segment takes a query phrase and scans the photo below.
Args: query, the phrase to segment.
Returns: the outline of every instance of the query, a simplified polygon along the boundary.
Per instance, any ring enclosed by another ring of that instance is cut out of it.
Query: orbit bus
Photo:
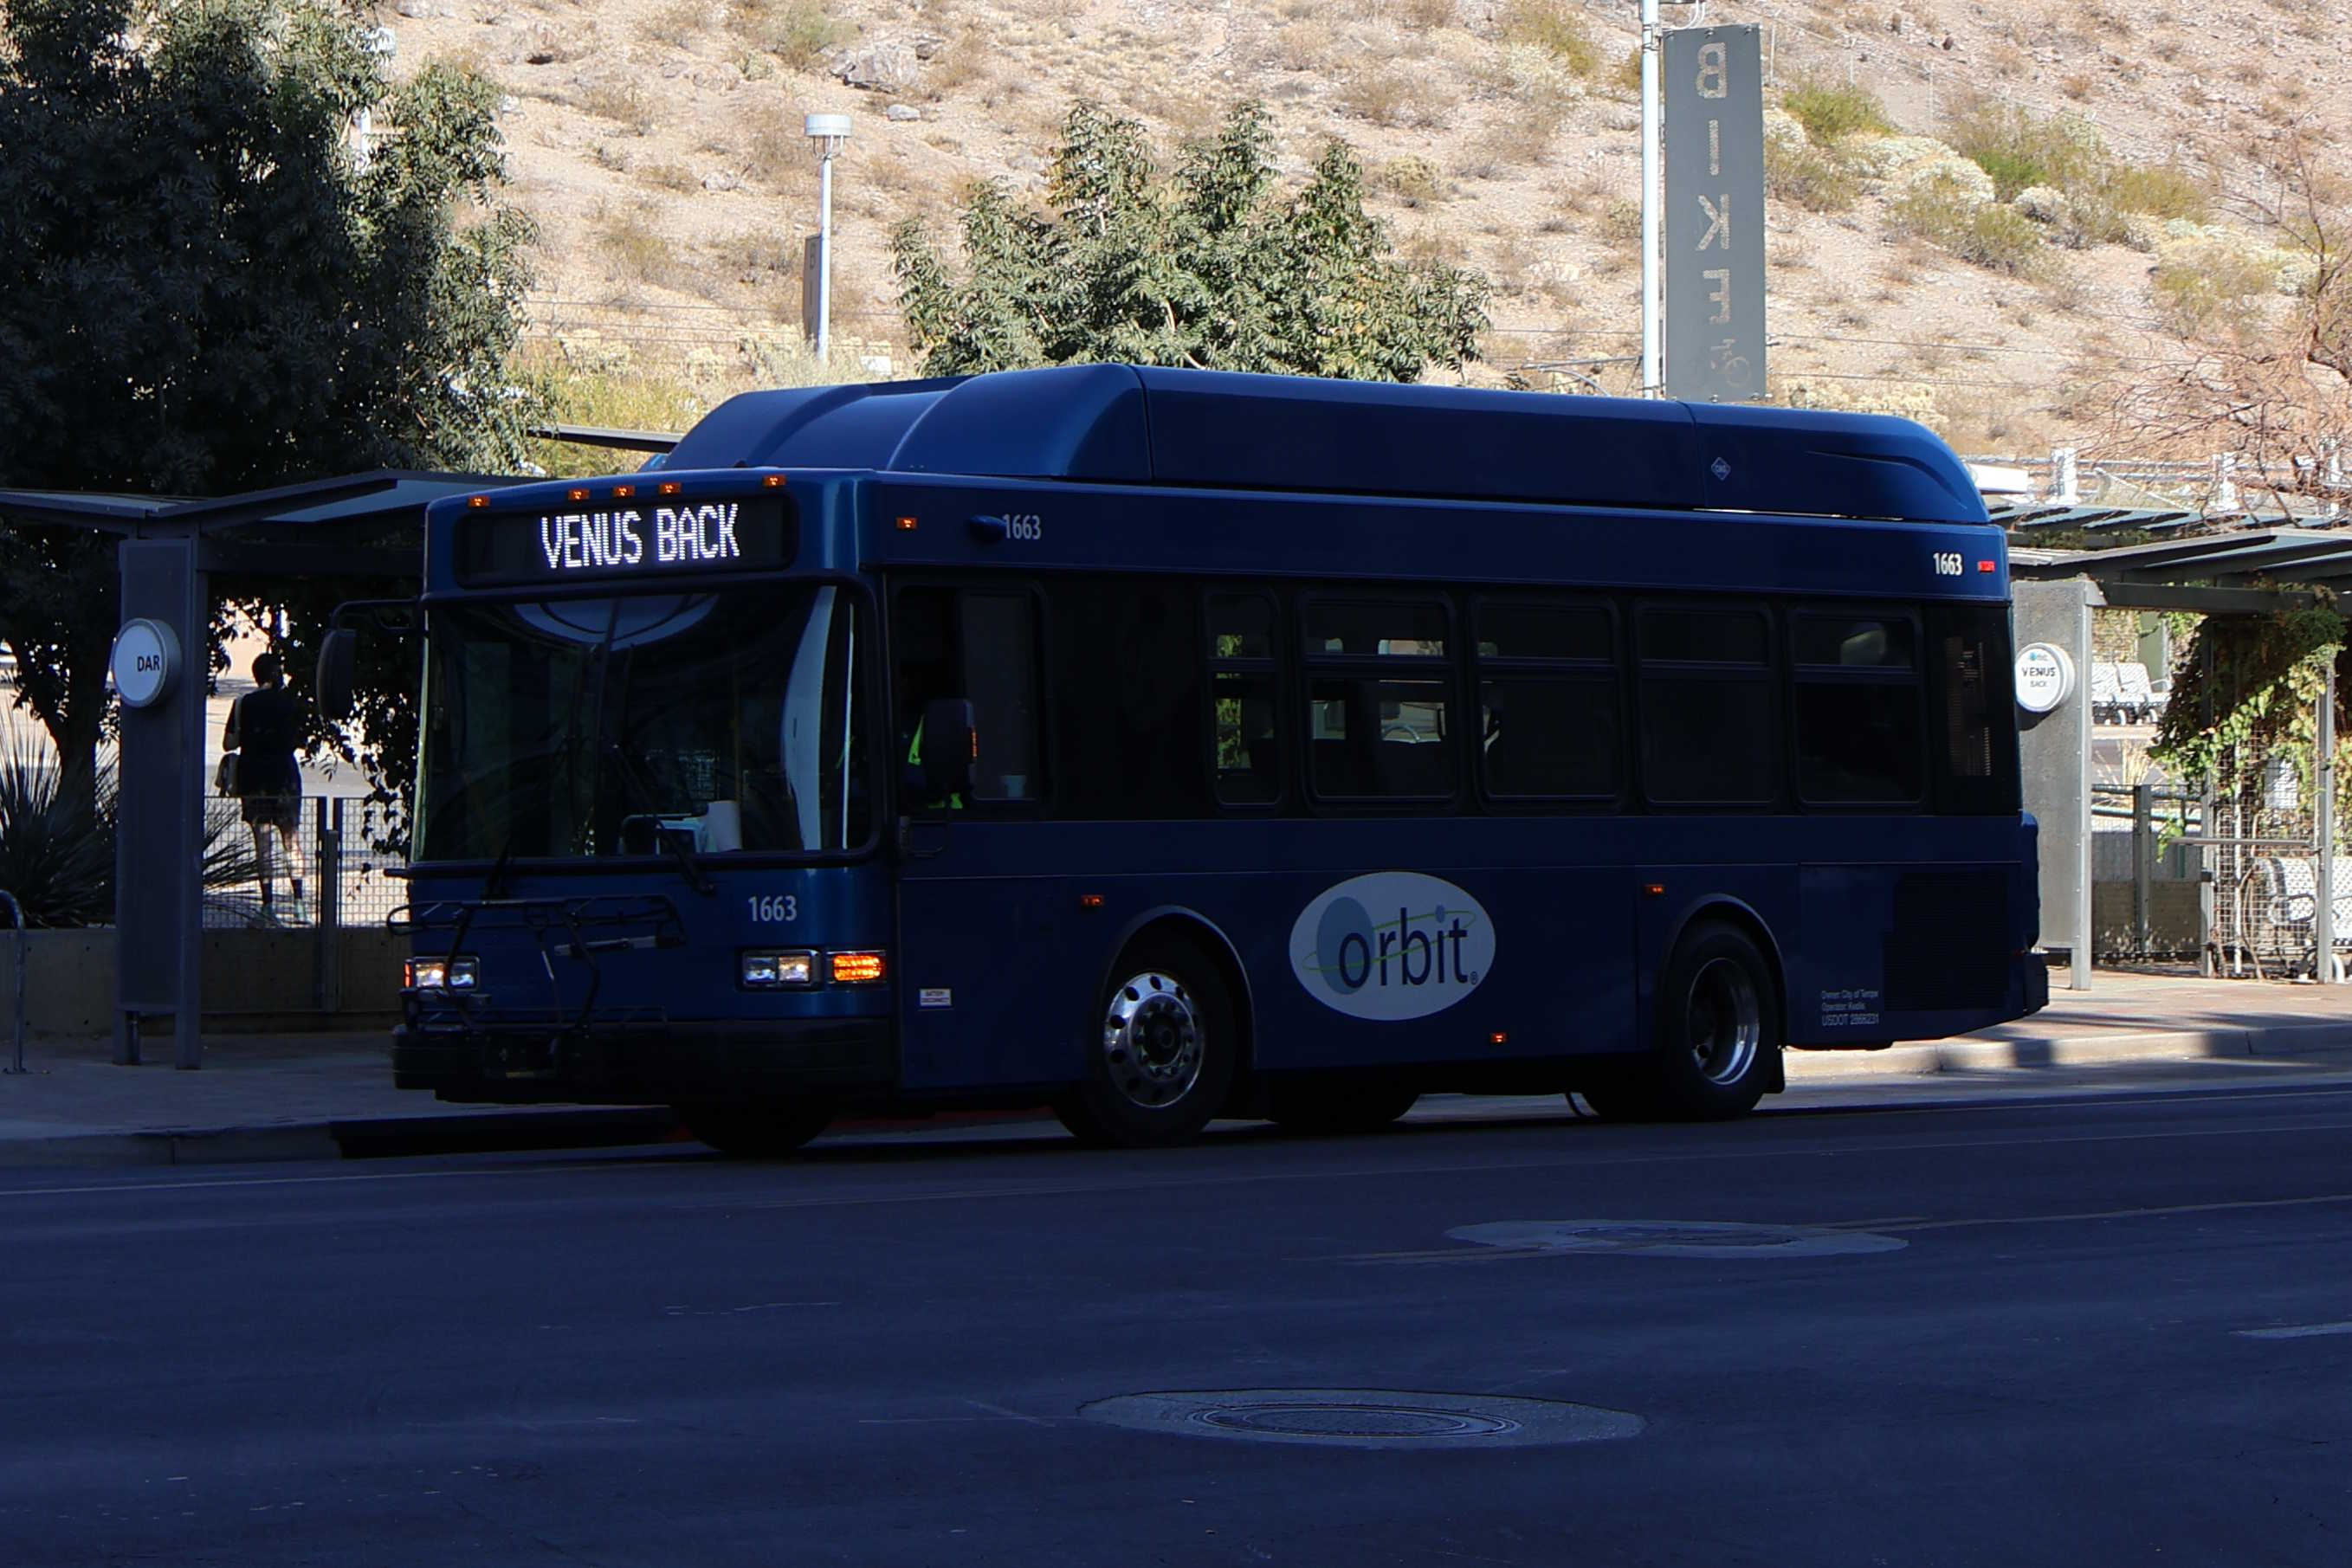
[[[1129,1146],[1180,1142],[1221,1115],[1330,1131],[1379,1127],[1433,1092],[1580,1095],[1612,1118],[1725,1118],[1782,1087],[1785,1048],[1864,1048],[1972,1030],[2040,1008],[2034,823],[2021,809],[2005,549],[1961,463],[1925,428],[1886,417],[1101,366],[737,396],[640,473],[490,489],[430,507],[421,612],[425,669],[396,1082],[456,1102],[667,1103],[709,1144],[742,1155],[795,1148],[846,1110],[1048,1104],[1084,1140]],[[334,634],[320,690],[333,703],[352,633]]]

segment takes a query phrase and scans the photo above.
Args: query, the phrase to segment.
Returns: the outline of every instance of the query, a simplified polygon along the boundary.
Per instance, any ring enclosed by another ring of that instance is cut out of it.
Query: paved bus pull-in
[[[398,1082],[458,1102],[667,1102],[718,1147],[752,1154],[796,1146],[845,1107],[1051,1104],[1081,1138],[1131,1146],[1182,1140],[1219,1114],[1339,1130],[1388,1123],[1426,1092],[1579,1092],[1605,1115],[1733,1116],[1780,1086],[1784,1048],[1867,1047],[1973,1030],[2039,1008],[2033,824],[2020,804],[2005,550],[1959,461],[1929,432],[1893,418],[1096,366],[747,394],[712,412],[649,474],[520,486],[434,506],[427,532],[424,730],[410,877],[415,958],[394,1051]]]

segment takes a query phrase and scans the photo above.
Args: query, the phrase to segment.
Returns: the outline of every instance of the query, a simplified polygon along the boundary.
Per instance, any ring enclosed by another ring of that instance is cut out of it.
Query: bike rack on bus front
[[[435,1027],[424,1013],[428,1007],[454,1019],[458,1028],[509,1034],[541,1034],[546,1064],[527,1071],[553,1071],[555,1053],[566,1040],[586,1038],[598,1021],[594,1010],[604,979],[598,954],[684,946],[685,925],[673,900],[662,894],[592,894],[580,897],[457,900],[400,907],[386,917],[388,928],[451,933],[446,958],[454,963],[468,934],[477,930],[523,930],[531,936],[547,978],[551,1000],[546,1010],[498,1008],[478,995],[445,987],[417,997],[418,1026],[429,1031]],[[578,1009],[566,1017],[555,959],[585,963],[589,984]],[[626,1024],[662,1020],[661,1009],[632,1008],[602,1020]],[[627,930],[625,935],[594,936],[592,932]]]

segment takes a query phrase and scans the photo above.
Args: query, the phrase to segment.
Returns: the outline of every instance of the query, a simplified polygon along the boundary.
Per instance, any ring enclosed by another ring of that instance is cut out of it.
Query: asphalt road
[[[1554,1118],[1309,1143],[1239,1131],[1165,1155],[1087,1154],[1045,1134],[833,1147],[790,1166],[733,1166],[692,1151],[113,1173],[0,1172],[0,1564],[2340,1564],[2352,1560],[2352,1089],[2340,1084],[1775,1113],[1727,1127],[1627,1129]],[[1511,1222],[1651,1222],[1557,1233],[1579,1251],[1491,1247],[1448,1232]],[[1205,1390],[1223,1398],[1104,1405],[1123,1396]]]

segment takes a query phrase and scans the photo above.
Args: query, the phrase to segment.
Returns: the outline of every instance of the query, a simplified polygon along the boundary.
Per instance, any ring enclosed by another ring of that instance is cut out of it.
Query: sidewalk
[[[27,1047],[27,1075],[0,1075],[0,1166],[191,1163],[643,1144],[682,1137],[665,1107],[459,1107],[392,1087],[385,1035],[221,1036],[207,1039],[205,1068],[190,1073],[173,1069],[169,1040],[147,1041],[145,1066],[114,1067],[106,1040],[37,1042]],[[1907,1079],[1964,1080],[1997,1092],[2034,1090],[2097,1071],[2178,1064],[2296,1065],[2312,1071],[2352,1066],[2352,988],[2101,973],[2089,993],[2053,991],[2050,1007],[2036,1017],[1957,1040],[1871,1052],[1790,1051],[1790,1089],[1810,1100],[1840,1087],[1893,1089]]]

